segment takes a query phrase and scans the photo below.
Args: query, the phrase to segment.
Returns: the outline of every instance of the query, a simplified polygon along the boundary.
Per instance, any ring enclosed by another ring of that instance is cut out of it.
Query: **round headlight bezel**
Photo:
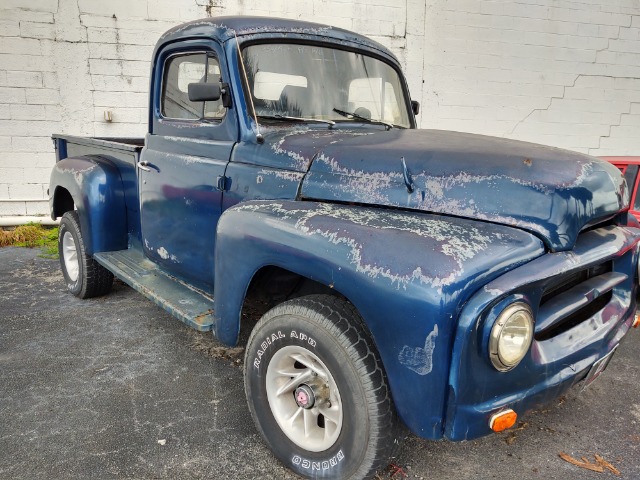
[[[492,364],[498,371],[505,372],[513,369],[524,359],[529,350],[533,339],[534,329],[534,323],[533,312],[530,306],[526,303],[521,301],[517,301],[504,308],[497,318],[492,327],[489,339],[489,356]],[[525,314],[526,326],[528,330],[526,341],[523,344],[522,351],[516,361],[510,361],[504,358],[502,352],[504,345],[500,345],[503,340],[503,333],[506,327],[510,326],[511,322],[515,321],[517,315],[519,316]]]

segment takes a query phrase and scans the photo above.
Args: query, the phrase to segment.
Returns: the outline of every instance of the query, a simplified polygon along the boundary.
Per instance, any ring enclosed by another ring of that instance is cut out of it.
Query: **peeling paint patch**
[[[218,24],[210,21],[203,20],[199,21],[196,21],[181,25],[182,26],[175,27],[166,32],[160,37],[160,41],[172,36],[180,34],[182,31],[196,27],[207,27],[213,30],[219,29],[224,30],[228,30],[224,24]]]
[[[400,363],[409,369],[422,376],[429,374],[432,370],[433,366],[432,358],[435,347],[435,340],[438,335],[438,327],[436,324],[433,329],[427,336],[423,347],[412,347],[405,345],[398,356],[398,359]]]
[[[198,163],[203,163],[203,157],[192,155],[182,154],[178,154],[170,152],[155,151],[154,154],[158,157],[166,159],[175,163],[176,159],[180,161],[185,165],[190,165]]]
[[[302,128],[289,131],[278,140],[271,145],[273,152],[279,155],[285,155],[294,160],[296,168],[301,170],[306,169],[310,161],[310,159],[299,153],[283,148],[284,143],[289,137],[297,135],[306,134],[309,130],[309,128]]]
[[[86,159],[66,159],[58,163],[53,168],[59,173],[72,175],[77,185],[82,185],[85,180],[88,173],[97,168],[98,164],[91,160],[87,161]],[[72,165],[68,168],[63,168],[70,164]]]
[[[375,133],[371,139],[348,138],[338,145],[326,144],[318,153],[302,186],[301,195],[308,199],[379,205],[438,213],[508,225],[535,232],[554,250],[568,250],[575,241],[581,229],[593,220],[611,215],[620,210],[624,202],[619,175],[611,166],[586,156],[535,145],[451,132],[399,130]],[[403,175],[402,158],[406,158],[406,164],[414,188],[408,188]]]
[[[331,130],[320,130],[304,126],[299,126],[283,128],[260,124],[266,138],[265,147],[271,150],[269,157],[277,157],[279,167],[286,165],[287,169],[295,171],[307,171],[313,159],[322,148],[330,143],[340,143],[353,138],[372,134],[373,132],[367,131],[363,132],[341,127],[339,131]],[[287,157],[284,161],[281,157]]]
[[[164,247],[160,247],[157,251],[158,255],[163,259],[165,260],[169,259],[173,262],[176,263],[180,263],[178,259],[175,255],[169,253]]]
[[[158,248],[157,250],[153,248],[150,244],[147,239],[144,239],[144,244],[146,249],[150,252],[156,252],[161,258],[165,260],[169,259],[175,263],[181,263],[179,259],[175,255],[171,254],[163,247]]]
[[[322,154],[320,154],[315,162],[325,163],[332,172],[345,176],[344,182],[337,185],[336,188],[348,192],[356,192],[364,198],[367,203],[378,204],[386,204],[389,200],[389,196],[387,190],[391,188],[392,184],[401,181],[403,175],[399,172],[369,171],[350,169],[345,167],[341,167],[337,161]]]
[[[283,220],[295,221],[294,228],[308,236],[320,236],[333,245],[345,245],[348,249],[348,259],[355,267],[356,271],[372,278],[385,278],[398,288],[406,289],[409,284],[416,282],[430,285],[440,291],[444,287],[452,284],[464,273],[464,264],[488,248],[492,243],[500,240],[496,234],[484,234],[476,227],[459,225],[444,220],[363,208],[352,208],[329,204],[320,204],[310,208],[303,204],[295,208],[286,208],[280,203],[239,205],[235,210],[271,213]],[[425,271],[420,265],[402,266],[386,264],[383,259],[371,255],[366,236],[358,233],[358,229],[349,228],[349,224],[396,234],[407,234],[411,237],[419,237],[427,240],[425,244],[437,251],[450,261],[438,263],[440,270]]]
[[[187,137],[164,136],[164,140],[173,142],[182,143],[187,143],[192,144],[190,143],[202,144],[207,145],[216,144],[216,142],[211,140]]]
[[[503,290],[496,288],[491,288],[487,285],[485,285],[484,288],[485,291],[491,295],[497,297],[503,294],[504,293]]]
[[[297,183],[303,178],[305,174],[303,172],[299,172],[282,170],[270,170],[264,169],[259,172],[260,175],[273,175],[279,179]],[[259,180],[258,183],[262,183]]]

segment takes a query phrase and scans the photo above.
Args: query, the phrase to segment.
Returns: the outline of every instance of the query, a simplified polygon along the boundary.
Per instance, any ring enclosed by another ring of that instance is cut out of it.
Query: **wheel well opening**
[[[56,218],[61,217],[65,213],[74,209],[74,202],[72,197],[68,190],[62,187],[57,187],[54,194],[53,207],[53,213]]]
[[[291,299],[312,294],[327,294],[347,299],[333,288],[282,268],[274,266],[266,266],[256,272],[249,286],[242,306],[239,344],[244,345],[248,340],[250,333],[257,322],[266,312],[278,304]]]

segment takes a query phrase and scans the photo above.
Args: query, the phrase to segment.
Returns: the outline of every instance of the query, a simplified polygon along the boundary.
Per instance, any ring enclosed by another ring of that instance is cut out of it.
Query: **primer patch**
[[[435,348],[435,339],[438,335],[438,328],[436,324],[433,330],[427,335],[425,342],[424,347],[412,347],[405,345],[402,349],[398,357],[399,362],[403,365],[419,375],[423,376],[429,374],[432,370],[433,365],[432,362],[433,352]]]

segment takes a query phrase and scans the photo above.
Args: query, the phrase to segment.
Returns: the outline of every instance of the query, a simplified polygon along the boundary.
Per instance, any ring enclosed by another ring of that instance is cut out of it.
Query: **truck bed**
[[[137,164],[144,145],[144,138],[122,138],[86,137],[54,134],[52,138],[56,149],[56,163],[61,162],[68,158],[91,157],[93,162],[110,164],[118,170],[121,189],[124,193],[124,198],[126,209],[128,240],[129,245],[140,244],[140,229],[137,172]],[[50,191],[50,195],[54,195],[54,191]]]
[[[56,151],[56,162],[68,157],[94,154],[99,155],[104,153],[129,163],[137,161],[140,152],[144,146],[144,138],[136,138],[94,137],[85,137],[55,134],[52,137]]]

